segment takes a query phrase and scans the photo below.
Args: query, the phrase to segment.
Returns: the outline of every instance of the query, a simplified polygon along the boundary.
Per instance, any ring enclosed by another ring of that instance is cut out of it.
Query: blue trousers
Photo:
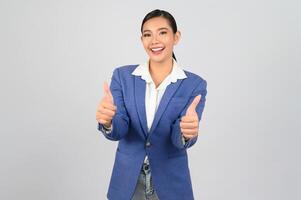
[[[159,199],[153,187],[151,173],[149,166],[149,164],[145,163],[144,163],[140,172],[140,173],[134,193],[131,200],[159,200]]]

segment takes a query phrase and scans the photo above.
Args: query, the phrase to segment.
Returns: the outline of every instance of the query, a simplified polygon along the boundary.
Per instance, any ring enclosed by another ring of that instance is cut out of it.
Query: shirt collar
[[[160,85],[159,88],[161,88],[163,82],[165,82],[167,84],[174,83],[179,79],[183,79],[187,78],[187,77],[183,69],[178,66],[178,65],[174,58],[173,61],[173,67],[171,72],[164,80]],[[153,81],[149,71],[149,61],[146,61],[148,62],[138,65],[137,68],[131,73],[136,76],[141,76],[141,79],[145,80],[148,83],[154,82]]]

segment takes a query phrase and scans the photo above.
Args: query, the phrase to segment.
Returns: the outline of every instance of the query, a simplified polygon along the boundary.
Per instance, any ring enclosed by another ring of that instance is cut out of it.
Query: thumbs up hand
[[[105,95],[102,99],[100,103],[97,108],[96,115],[96,120],[103,125],[108,128],[111,126],[112,122],[112,120],[116,112],[117,108],[114,104],[114,101],[113,96],[107,83],[105,82],[103,87]]]
[[[196,96],[188,108],[185,115],[181,119],[180,125],[181,131],[185,139],[190,139],[197,136],[198,133],[199,121],[198,115],[195,109],[200,101],[201,97],[201,95],[197,95],[199,96]]]

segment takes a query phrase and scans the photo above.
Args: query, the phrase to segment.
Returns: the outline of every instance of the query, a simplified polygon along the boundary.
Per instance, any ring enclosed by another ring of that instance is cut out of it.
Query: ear
[[[175,45],[180,41],[181,37],[181,32],[179,31],[178,30],[175,34],[175,38],[174,45]]]

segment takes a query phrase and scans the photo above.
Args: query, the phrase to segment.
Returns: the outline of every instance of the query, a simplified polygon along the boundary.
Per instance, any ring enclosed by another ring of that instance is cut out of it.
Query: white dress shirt
[[[149,61],[143,64],[140,64],[132,73],[132,75],[139,76],[141,76],[141,79],[145,80],[146,84],[145,99],[147,126],[148,130],[149,131],[151,127],[158,107],[161,99],[165,91],[167,86],[171,83],[175,83],[178,79],[183,79],[187,78],[187,77],[184,71],[178,66],[176,61],[173,58],[173,67],[171,73],[167,75],[157,88],[156,87],[154,82],[149,71]],[[106,133],[110,133],[110,131],[113,127],[111,126]],[[144,162],[148,162],[148,158],[146,155]],[[185,145],[185,141],[183,137],[183,142]]]

